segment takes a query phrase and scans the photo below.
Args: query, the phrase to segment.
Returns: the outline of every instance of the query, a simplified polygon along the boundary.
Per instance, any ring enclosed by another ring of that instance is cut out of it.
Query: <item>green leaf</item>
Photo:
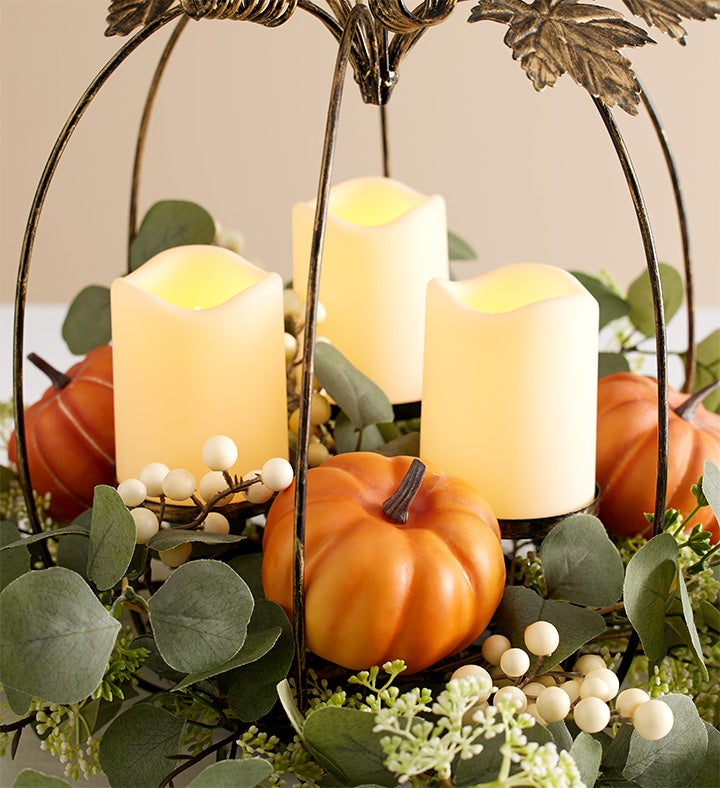
[[[95,348],[106,345],[111,341],[110,292],[108,287],[97,285],[90,285],[82,290],[75,298],[69,308],[62,326],[62,336],[72,354],[79,355],[85,355]]]
[[[394,418],[392,403],[380,388],[353,365],[333,346],[325,342],[318,342],[315,351],[315,376],[338,406],[349,418],[355,429],[360,430],[370,425],[392,422]]]
[[[696,392],[720,378],[720,329],[717,329],[696,345],[696,365],[693,391]],[[720,390],[716,390],[703,399],[703,406],[709,410],[720,413]]]
[[[720,731],[705,721],[705,726],[708,737],[708,746],[706,755],[701,765],[700,769],[690,784],[688,788],[706,788],[717,783],[718,774],[720,774]]]
[[[618,372],[630,372],[630,366],[626,356],[622,353],[610,352],[599,352],[598,357],[598,378],[602,378]]]
[[[152,549],[160,551],[168,550],[182,543],[195,542],[214,545],[221,544],[230,544],[239,542],[245,540],[246,537],[234,534],[219,534],[203,530],[169,529],[162,529],[148,541],[147,546]]]
[[[178,691],[198,682],[217,675],[254,662],[264,655],[275,645],[282,631],[279,626],[257,633],[248,633],[241,649],[232,659],[214,668],[202,672],[189,674],[174,687],[172,691]]]
[[[456,234],[448,230],[448,259],[451,261],[468,261],[477,259],[477,254],[470,245],[466,241]]]
[[[227,562],[243,579],[247,584],[256,600],[264,598],[265,595],[262,583],[262,552],[239,555]]]
[[[0,595],[0,617],[3,622],[3,636],[0,642],[0,682],[21,691],[54,703],[64,704],[78,702],[92,693],[101,682],[120,624],[105,609],[82,578],[72,571],[59,567],[26,573],[8,585]]]
[[[674,716],[673,730],[665,737],[657,741],[648,741],[641,738],[637,733],[633,732],[626,766],[623,772],[623,776],[646,788],[686,786],[696,777],[705,759],[708,747],[708,736],[706,727],[699,715],[693,702],[689,697],[679,694],[670,694],[662,698],[672,709]]]
[[[173,669],[165,662],[160,654],[153,636],[149,634],[139,636],[132,641],[132,648],[146,648],[150,653],[143,663],[143,670],[149,670],[153,672],[158,676],[172,682],[176,683],[182,680],[186,674],[180,672]]]
[[[541,672],[544,672],[565,659],[590,640],[605,631],[605,622],[603,617],[592,611],[568,603],[542,599],[534,590],[519,586],[509,586],[505,588],[502,601],[494,617],[499,631],[507,636],[515,646],[524,647],[523,634],[526,626],[539,620],[549,621],[555,625],[560,635],[560,643],[555,652],[542,663]]]
[[[230,708],[243,722],[250,722],[266,715],[273,707],[277,700],[277,686],[287,675],[294,657],[294,648],[292,628],[287,616],[277,604],[265,599],[257,599],[248,630],[248,636],[277,628],[281,628],[281,634],[273,648],[257,660],[218,677],[218,682],[227,696]]]
[[[286,679],[277,684],[277,692],[282,706],[290,723],[298,735],[302,736],[305,719],[297,706],[290,684]]]
[[[227,760],[218,762],[208,767],[199,775],[188,784],[188,788],[253,788],[258,785],[272,774],[273,768],[268,761],[258,758],[253,758],[246,760]]]
[[[677,581],[682,608],[684,621],[687,628],[689,639],[688,645],[694,654],[698,666],[705,680],[708,681],[708,672],[704,662],[703,651],[698,634],[694,619],[693,607],[687,590],[682,571],[678,571],[677,576]]]
[[[377,448],[376,452],[385,456],[408,456],[419,457],[420,432],[410,432],[395,439]]]
[[[158,785],[167,774],[175,768],[176,764],[171,758],[178,753],[180,736],[185,722],[166,710],[144,703],[137,703],[118,716],[110,723],[101,740],[99,754],[100,765],[113,788],[150,788]]]
[[[627,299],[630,305],[630,320],[637,329],[647,337],[655,337],[655,319],[649,274],[646,269],[628,288]],[[682,304],[684,288],[681,275],[675,268],[664,263],[659,263],[660,276],[666,323],[670,321]]]
[[[148,601],[150,620],[160,654],[168,665],[185,674],[208,670],[224,663],[236,654],[243,645],[253,607],[252,595],[246,584],[233,569],[221,562],[212,560],[196,560],[178,567]]]
[[[603,753],[603,749],[600,742],[587,733],[581,732],[575,740],[569,752],[573,758],[579,770],[582,781],[586,786],[594,786],[597,779]]]
[[[30,768],[26,768],[19,772],[13,784],[13,788],[60,788],[63,786],[69,786],[72,784],[63,779],[43,773]]]
[[[614,604],[622,597],[624,571],[623,562],[617,549],[610,540],[602,523],[592,515],[579,514],[567,518],[552,529],[541,545],[540,554],[549,597],[588,606],[603,607]]]
[[[100,590],[110,589],[123,578],[134,554],[136,543],[136,528],[132,516],[115,488],[105,485],[97,485],[94,490],[88,553],[87,576]]]
[[[666,606],[672,584],[676,577],[678,564],[678,549],[676,541],[670,534],[662,533],[649,540],[631,559],[627,567],[624,588],[624,599],[626,612],[629,619],[639,636],[647,656],[653,663],[661,656],[665,623]]]
[[[84,528],[75,524],[71,524],[67,526],[40,533],[25,536],[19,540],[4,545],[0,547],[0,551],[4,551],[14,549],[21,546],[26,546],[47,539],[56,539],[68,535],[79,535],[88,536],[88,531]]]
[[[87,580],[87,570],[89,547],[89,535],[91,524],[92,510],[90,509],[81,513],[70,525],[77,530],[73,534],[69,534],[58,540],[56,556],[56,565],[71,569]]]
[[[720,469],[716,464],[709,460],[704,463],[703,470],[702,491],[717,519],[720,521]]]
[[[354,709],[335,707],[324,707],[312,712],[307,718],[303,727],[303,740],[315,757],[342,785],[351,786],[370,782],[383,786],[396,786],[396,779],[384,768],[385,755],[379,743],[382,735],[373,732],[375,721],[375,714]]]
[[[29,571],[31,564],[30,554],[24,544],[18,546],[14,549],[0,552],[0,591],[16,578]],[[15,543],[21,540],[20,531],[14,523],[3,520],[0,524],[0,546]]]
[[[614,291],[597,277],[580,271],[571,271],[572,275],[581,283],[596,300],[599,306],[599,329],[614,321],[630,314],[630,305],[627,300]]]
[[[361,432],[357,430],[344,412],[340,411],[335,418],[334,429],[335,448],[337,453],[360,451],[376,451],[384,446],[385,442],[378,425],[370,425],[363,428]]]
[[[33,699],[32,695],[28,693],[24,693],[6,685],[4,685],[3,690],[11,710],[18,716],[25,716],[29,710]]]
[[[198,205],[188,201],[168,200],[155,203],[147,212],[132,243],[130,251],[130,269],[134,270],[160,252],[170,248],[192,244],[211,244],[215,236],[215,222],[207,211]]]

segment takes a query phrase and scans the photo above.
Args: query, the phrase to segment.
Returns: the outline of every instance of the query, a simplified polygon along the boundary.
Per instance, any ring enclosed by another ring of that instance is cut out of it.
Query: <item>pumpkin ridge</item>
[[[85,508],[89,508],[87,502],[79,497],[59,478],[54,469],[47,461],[43,452],[39,450],[37,439],[33,434],[32,441],[36,450],[33,453],[33,465],[40,466],[36,470],[42,469],[57,488],[56,492],[60,492],[69,500]],[[54,499],[59,505],[58,495],[51,493],[51,505]],[[32,476],[33,470],[31,467],[30,472],[32,483]]]
[[[105,460],[111,467],[114,463],[114,459],[107,454],[104,450],[83,426],[73,413],[61,399],[57,404],[61,411],[67,418],[70,423],[93,451]]]
[[[658,439],[654,433],[647,431],[643,436],[641,440],[632,444],[628,444],[628,448],[623,455],[613,466],[613,471],[606,481],[604,488],[601,493],[611,488],[624,474],[626,467],[634,461],[635,456],[645,449],[647,443],[652,440],[654,442]],[[633,400],[619,403],[614,409],[641,401],[639,400]],[[604,415],[608,415],[609,411],[605,411]]]

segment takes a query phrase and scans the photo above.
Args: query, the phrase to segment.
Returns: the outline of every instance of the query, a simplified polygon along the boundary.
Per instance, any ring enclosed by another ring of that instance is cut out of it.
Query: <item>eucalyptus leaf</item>
[[[360,430],[370,425],[393,422],[394,416],[392,404],[383,391],[372,381],[355,367],[337,348],[326,342],[318,342],[315,349],[315,375],[320,383],[342,411],[348,416],[355,429]]]
[[[150,621],[159,651],[168,665],[183,673],[202,672],[222,664],[235,655],[243,645],[253,607],[252,595],[246,584],[232,568],[221,562],[212,560],[199,560],[186,563],[173,571],[165,582],[148,601]]]
[[[369,425],[358,431],[344,412],[340,411],[335,418],[334,429],[335,448],[337,453],[342,453],[358,451],[376,451],[386,445],[378,425]]]
[[[550,734],[558,749],[559,750],[564,750],[569,752],[572,746],[573,742],[572,736],[568,728],[565,720],[559,721],[547,724],[545,728]]]
[[[0,591],[15,579],[30,570],[31,564],[30,553],[23,543],[11,550],[0,552]],[[14,523],[3,520],[0,524],[0,546],[21,541],[20,531]]]
[[[720,469],[716,464],[708,460],[704,464],[703,468],[702,491],[718,521],[720,521]]]
[[[603,749],[600,742],[587,733],[581,732],[577,737],[569,751],[574,760],[579,771],[583,783],[588,786],[595,785],[598,775],[603,754]]]
[[[22,692],[6,685],[5,684],[3,691],[8,702],[10,708],[17,716],[25,716],[30,708],[33,698],[31,694]]]
[[[91,285],[81,290],[71,303],[62,326],[62,336],[72,354],[80,356],[85,355],[95,348],[106,345],[111,341],[110,292],[109,287],[98,285]]]
[[[160,252],[173,247],[194,244],[211,244],[215,236],[215,224],[213,219],[205,209],[191,202],[176,200],[167,200],[155,203],[145,215],[130,248],[130,269],[134,270]]]
[[[243,541],[246,537],[234,534],[220,534],[202,530],[172,529],[162,529],[148,541],[147,546],[154,550],[161,551],[171,549],[182,543],[194,542],[212,545],[231,544]]]
[[[596,300],[599,306],[599,329],[614,321],[630,314],[630,305],[627,300],[610,288],[598,277],[579,271],[571,271],[572,275],[581,283]]]
[[[655,337],[655,316],[649,275],[646,269],[637,279],[632,282],[627,291],[627,300],[630,305],[630,319],[634,326],[643,334],[648,337]],[[660,277],[666,324],[670,321],[682,304],[684,289],[681,275],[676,269],[666,263],[659,263]]]
[[[165,662],[160,654],[153,636],[149,634],[139,636],[132,641],[132,648],[146,648],[150,653],[143,663],[143,670],[150,670],[158,676],[172,682],[177,683],[187,675],[173,669]]]
[[[262,553],[258,552],[239,555],[227,562],[243,579],[247,584],[256,600],[265,598],[262,582]]]
[[[179,691],[198,682],[217,675],[254,662],[267,653],[275,645],[282,631],[280,626],[257,633],[248,633],[242,647],[235,656],[223,664],[203,672],[189,674],[174,687],[172,691]]]
[[[13,788],[60,788],[63,786],[69,786],[72,784],[61,778],[43,773],[30,768],[26,768],[18,773],[13,784]]]
[[[199,775],[188,784],[188,788],[253,788],[272,775],[273,768],[268,761],[258,758],[253,758],[245,760],[226,760],[217,762],[208,767]]]
[[[271,649],[257,660],[218,677],[219,684],[224,688],[231,710],[243,721],[248,722],[265,716],[273,707],[278,700],[277,686],[287,675],[294,657],[294,647],[292,627],[285,612],[275,603],[265,599],[257,599],[248,628],[248,636],[280,628],[281,634]]]
[[[624,354],[615,352],[603,352],[598,353],[598,379],[620,372],[630,372],[630,366],[626,356]]]
[[[104,608],[85,581],[75,573],[60,566],[49,569],[29,572],[14,580],[0,594],[0,617],[3,622],[3,636],[0,640],[0,682],[51,703],[65,704],[78,702],[92,693],[102,680],[120,625]]]
[[[539,620],[549,621],[555,625],[560,635],[560,644],[552,655],[544,660],[541,667],[542,673],[565,659],[590,640],[605,631],[605,622],[602,616],[590,610],[567,603],[541,598],[534,590],[519,586],[509,586],[505,588],[502,601],[495,615],[495,620],[499,631],[507,636],[515,646],[524,647],[523,633],[527,626]]]
[[[622,772],[627,762],[631,738],[635,728],[630,724],[622,724],[617,727],[616,732],[605,749],[602,761],[602,769],[605,776],[613,778],[613,782],[622,780]]]
[[[97,485],[94,491],[88,554],[87,575],[101,591],[110,589],[123,578],[134,554],[136,543],[136,527],[132,516],[115,488],[105,485]]]
[[[87,568],[89,548],[89,535],[91,524],[92,510],[88,509],[75,518],[71,524],[77,531],[73,534],[69,534],[58,540],[56,555],[56,565],[71,569],[87,580]]]
[[[566,519],[553,528],[544,540],[539,550],[549,597],[588,606],[603,607],[614,604],[622,597],[624,571],[623,562],[617,549],[610,540],[602,523],[594,516],[587,514],[576,514]]]
[[[676,541],[670,534],[662,533],[657,535],[644,544],[640,550],[633,555],[627,566],[624,587],[624,600],[626,612],[629,619],[639,636],[647,656],[654,663],[661,655],[662,649],[666,606],[672,585],[677,575],[678,559],[678,549]]]
[[[656,741],[649,741],[641,738],[637,733],[633,732],[626,766],[623,772],[624,777],[634,781],[645,788],[668,788],[686,786],[694,780],[705,760],[708,749],[708,735],[706,727],[690,697],[679,694],[671,694],[663,697],[663,702],[667,703],[673,711],[674,723],[672,730],[666,737]]]
[[[703,625],[719,633],[720,633],[720,611],[717,607],[706,600],[701,600],[699,607],[699,612]]]
[[[696,663],[702,674],[706,682],[709,678],[707,668],[704,661],[702,646],[700,642],[694,619],[693,607],[687,590],[682,571],[678,571],[677,576],[677,582],[680,599],[682,604],[683,618],[688,631],[689,641],[688,645],[691,649],[695,657]]]
[[[374,733],[375,717],[372,713],[344,707],[327,706],[313,711],[306,719],[302,734],[305,744],[326,769],[345,786],[357,786],[370,782],[383,786],[393,786],[397,784],[396,778],[387,771],[383,764],[386,756],[380,745],[381,734]]]
[[[395,439],[375,449],[376,452],[385,456],[408,456],[419,457],[420,436],[420,432],[410,432]]]
[[[178,754],[180,737],[184,724],[183,720],[164,709],[145,703],[137,703],[115,718],[104,733],[100,743],[99,758],[101,767],[113,788],[151,788],[158,785],[175,766],[171,757]]]
[[[706,788],[709,786],[717,784],[720,773],[720,731],[707,722],[705,722],[705,727],[708,737],[708,746],[706,755],[697,774],[689,785],[689,788]]]
[[[286,679],[278,683],[277,688],[278,697],[289,721],[298,735],[302,737],[302,731],[304,726],[305,720],[297,705],[289,682]]]
[[[467,261],[477,259],[477,255],[468,242],[463,239],[452,231],[448,231],[448,259],[451,261]]]
[[[696,345],[696,364],[693,391],[698,391],[716,380],[720,379],[720,328],[714,331]],[[720,414],[720,390],[716,390],[704,398],[703,405],[709,410]]]
[[[21,546],[27,546],[46,539],[56,539],[68,535],[77,535],[88,536],[87,529],[75,524],[70,525],[44,532],[25,536],[18,540],[1,546],[0,551],[4,551],[14,549]]]

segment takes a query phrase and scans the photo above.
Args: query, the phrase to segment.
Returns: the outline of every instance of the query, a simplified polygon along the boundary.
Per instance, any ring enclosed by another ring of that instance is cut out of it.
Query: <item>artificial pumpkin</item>
[[[598,389],[597,455],[597,479],[601,489],[599,517],[610,532],[625,536],[640,534],[650,536],[653,529],[643,514],[654,511],[657,459],[658,395],[657,380],[623,371],[600,379]],[[703,473],[706,459],[720,465],[720,416],[707,410],[700,402],[688,395],[668,388],[669,414],[667,507],[688,515],[697,505],[690,488]],[[703,507],[688,525],[701,523],[704,529],[710,531],[712,544],[720,540],[720,529],[710,507]]]
[[[94,487],[99,484],[114,484],[114,420],[111,346],[107,345],[93,350],[64,374],[58,372],[37,357],[31,357],[50,377],[53,383],[40,400],[25,410],[26,450],[32,486],[37,493],[51,493],[49,513],[57,521],[68,522],[92,505]],[[13,462],[18,461],[14,432],[8,446],[8,457]]]
[[[409,457],[386,457],[373,452],[338,454],[307,474],[305,573],[305,608],[307,647],[317,655],[355,671],[398,658],[405,660],[409,672],[416,672],[467,646],[485,630],[504,593],[505,565],[497,521],[484,498],[464,480],[445,475],[430,466],[413,465],[417,490],[407,508],[405,477],[414,461]],[[266,595],[292,615],[292,584],[294,484],[277,496],[268,513],[263,541],[262,579]]]

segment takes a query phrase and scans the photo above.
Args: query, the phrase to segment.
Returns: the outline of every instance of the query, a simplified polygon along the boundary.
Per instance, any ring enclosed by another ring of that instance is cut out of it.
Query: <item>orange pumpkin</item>
[[[51,493],[49,514],[58,521],[68,522],[92,505],[94,487],[98,484],[114,484],[114,424],[111,346],[107,345],[93,350],[63,375],[35,356],[34,361],[53,379],[53,386],[46,391],[40,400],[25,410],[26,449],[32,486],[39,493]],[[8,446],[8,457],[13,462],[18,461],[14,432]]]
[[[308,649],[324,658],[354,671],[400,658],[406,661],[409,672],[416,672],[468,646],[486,627],[504,594],[505,566],[497,520],[484,499],[466,481],[442,474],[432,467],[412,466],[418,488],[408,510],[405,499],[412,459],[360,452],[337,455],[307,473],[305,573],[305,612]],[[263,542],[262,578],[266,595],[291,613],[294,484],[277,496],[268,513]],[[407,522],[399,523],[397,511],[406,512]]]
[[[648,536],[653,532],[643,513],[654,512],[657,457],[658,395],[656,379],[629,373],[617,373],[600,379],[598,391],[597,458],[597,480],[601,487],[600,518],[610,532],[625,536],[640,534]],[[703,473],[703,466],[707,459],[720,465],[720,416],[707,410],[702,404],[670,388],[669,393],[669,452],[667,498],[667,508],[674,508],[687,516],[697,505],[690,488]],[[703,507],[692,520],[692,524],[702,523],[704,529],[711,532],[711,542],[716,543],[720,538],[720,529],[710,507]]]

